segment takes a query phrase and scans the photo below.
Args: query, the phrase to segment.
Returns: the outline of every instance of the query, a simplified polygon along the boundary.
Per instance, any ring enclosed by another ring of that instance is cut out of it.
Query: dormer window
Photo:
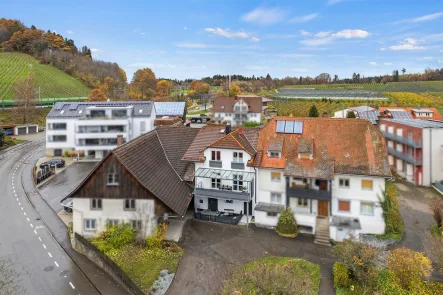
[[[268,153],[268,157],[271,158],[280,158],[280,152],[274,151],[269,151]]]
[[[312,158],[312,154],[306,153],[299,153],[298,157],[300,158],[298,159],[302,159],[311,160]]]

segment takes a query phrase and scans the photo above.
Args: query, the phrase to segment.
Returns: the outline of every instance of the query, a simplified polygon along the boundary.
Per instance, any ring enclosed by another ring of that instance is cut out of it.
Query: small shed
[[[16,125],[14,124],[3,124],[5,125],[0,125],[0,129],[4,129],[5,130],[7,135],[15,135],[15,129]]]
[[[19,124],[14,126],[14,135],[20,135],[33,134],[38,132],[38,125],[36,124]]]

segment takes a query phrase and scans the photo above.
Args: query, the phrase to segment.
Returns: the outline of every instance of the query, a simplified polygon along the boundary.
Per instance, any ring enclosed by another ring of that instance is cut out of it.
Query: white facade
[[[96,200],[101,200],[101,209],[93,209],[92,199],[88,198],[73,198],[73,231],[85,237],[92,237],[107,229],[106,228],[107,223],[113,225],[127,223],[133,226],[133,228],[139,231],[139,235],[145,237],[150,235],[156,227],[156,221],[154,209],[155,207],[154,200],[139,199],[135,200],[135,209],[131,210],[125,209],[125,199],[93,199]]]
[[[134,116],[135,111],[131,105],[123,106],[104,106],[91,106],[79,110],[76,116],[69,116],[63,117],[62,112],[59,117],[48,117],[46,121],[46,147],[48,156],[61,156],[66,152],[75,155],[78,153],[84,153],[84,155],[94,154],[96,159],[101,159],[111,150],[117,147],[117,136],[122,135],[124,143],[129,141],[145,133],[150,131],[154,128],[155,112],[155,107],[150,108],[151,113],[144,116]]]
[[[241,126],[245,122],[250,122],[261,123],[261,112],[257,113],[249,111],[249,107],[245,101],[240,99],[233,105],[233,112],[214,112],[214,120],[220,123],[225,121],[229,123],[234,126]]]
[[[423,162],[422,166],[423,171],[422,180],[422,185],[426,186],[430,186],[434,182],[443,180],[443,129],[439,128],[423,128],[423,146],[422,150]]]

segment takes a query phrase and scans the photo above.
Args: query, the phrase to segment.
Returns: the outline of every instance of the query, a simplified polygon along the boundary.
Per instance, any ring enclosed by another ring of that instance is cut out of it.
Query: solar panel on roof
[[[398,111],[391,110],[392,118],[395,119],[413,119],[410,113],[402,110]]]
[[[303,122],[299,122],[295,121],[294,129],[293,133],[296,134],[302,134],[303,132]]]
[[[59,102],[57,102],[54,107],[54,110],[61,110],[63,108],[64,104],[65,103]]]
[[[277,121],[276,132],[279,133],[284,133],[285,129],[285,122],[287,121]]]
[[[69,110],[76,110],[78,107],[78,103],[71,103],[70,107],[69,105]]]
[[[291,134],[293,133],[294,125],[294,121],[286,121],[285,128],[284,132],[287,133],[291,133]]]

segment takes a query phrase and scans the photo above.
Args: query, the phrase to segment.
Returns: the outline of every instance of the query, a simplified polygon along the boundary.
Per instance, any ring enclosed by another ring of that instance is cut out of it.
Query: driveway
[[[59,212],[63,209],[60,203],[61,200],[75,189],[87,176],[98,163],[99,162],[76,162],[71,165],[40,186],[39,191],[42,196],[50,206],[57,214]]]
[[[298,257],[320,265],[322,278],[320,286],[320,294],[329,295],[335,293],[332,287],[332,267],[335,260],[330,253],[331,248],[313,244],[314,236],[300,234],[296,239],[283,238],[271,230],[256,227],[252,224],[249,229],[241,226],[236,226],[193,220],[188,220],[185,225],[182,242],[178,243],[184,248],[184,254],[182,258],[175,278],[167,293],[171,295],[178,294],[210,295],[215,294],[220,294],[223,282],[236,267],[266,255]]]

